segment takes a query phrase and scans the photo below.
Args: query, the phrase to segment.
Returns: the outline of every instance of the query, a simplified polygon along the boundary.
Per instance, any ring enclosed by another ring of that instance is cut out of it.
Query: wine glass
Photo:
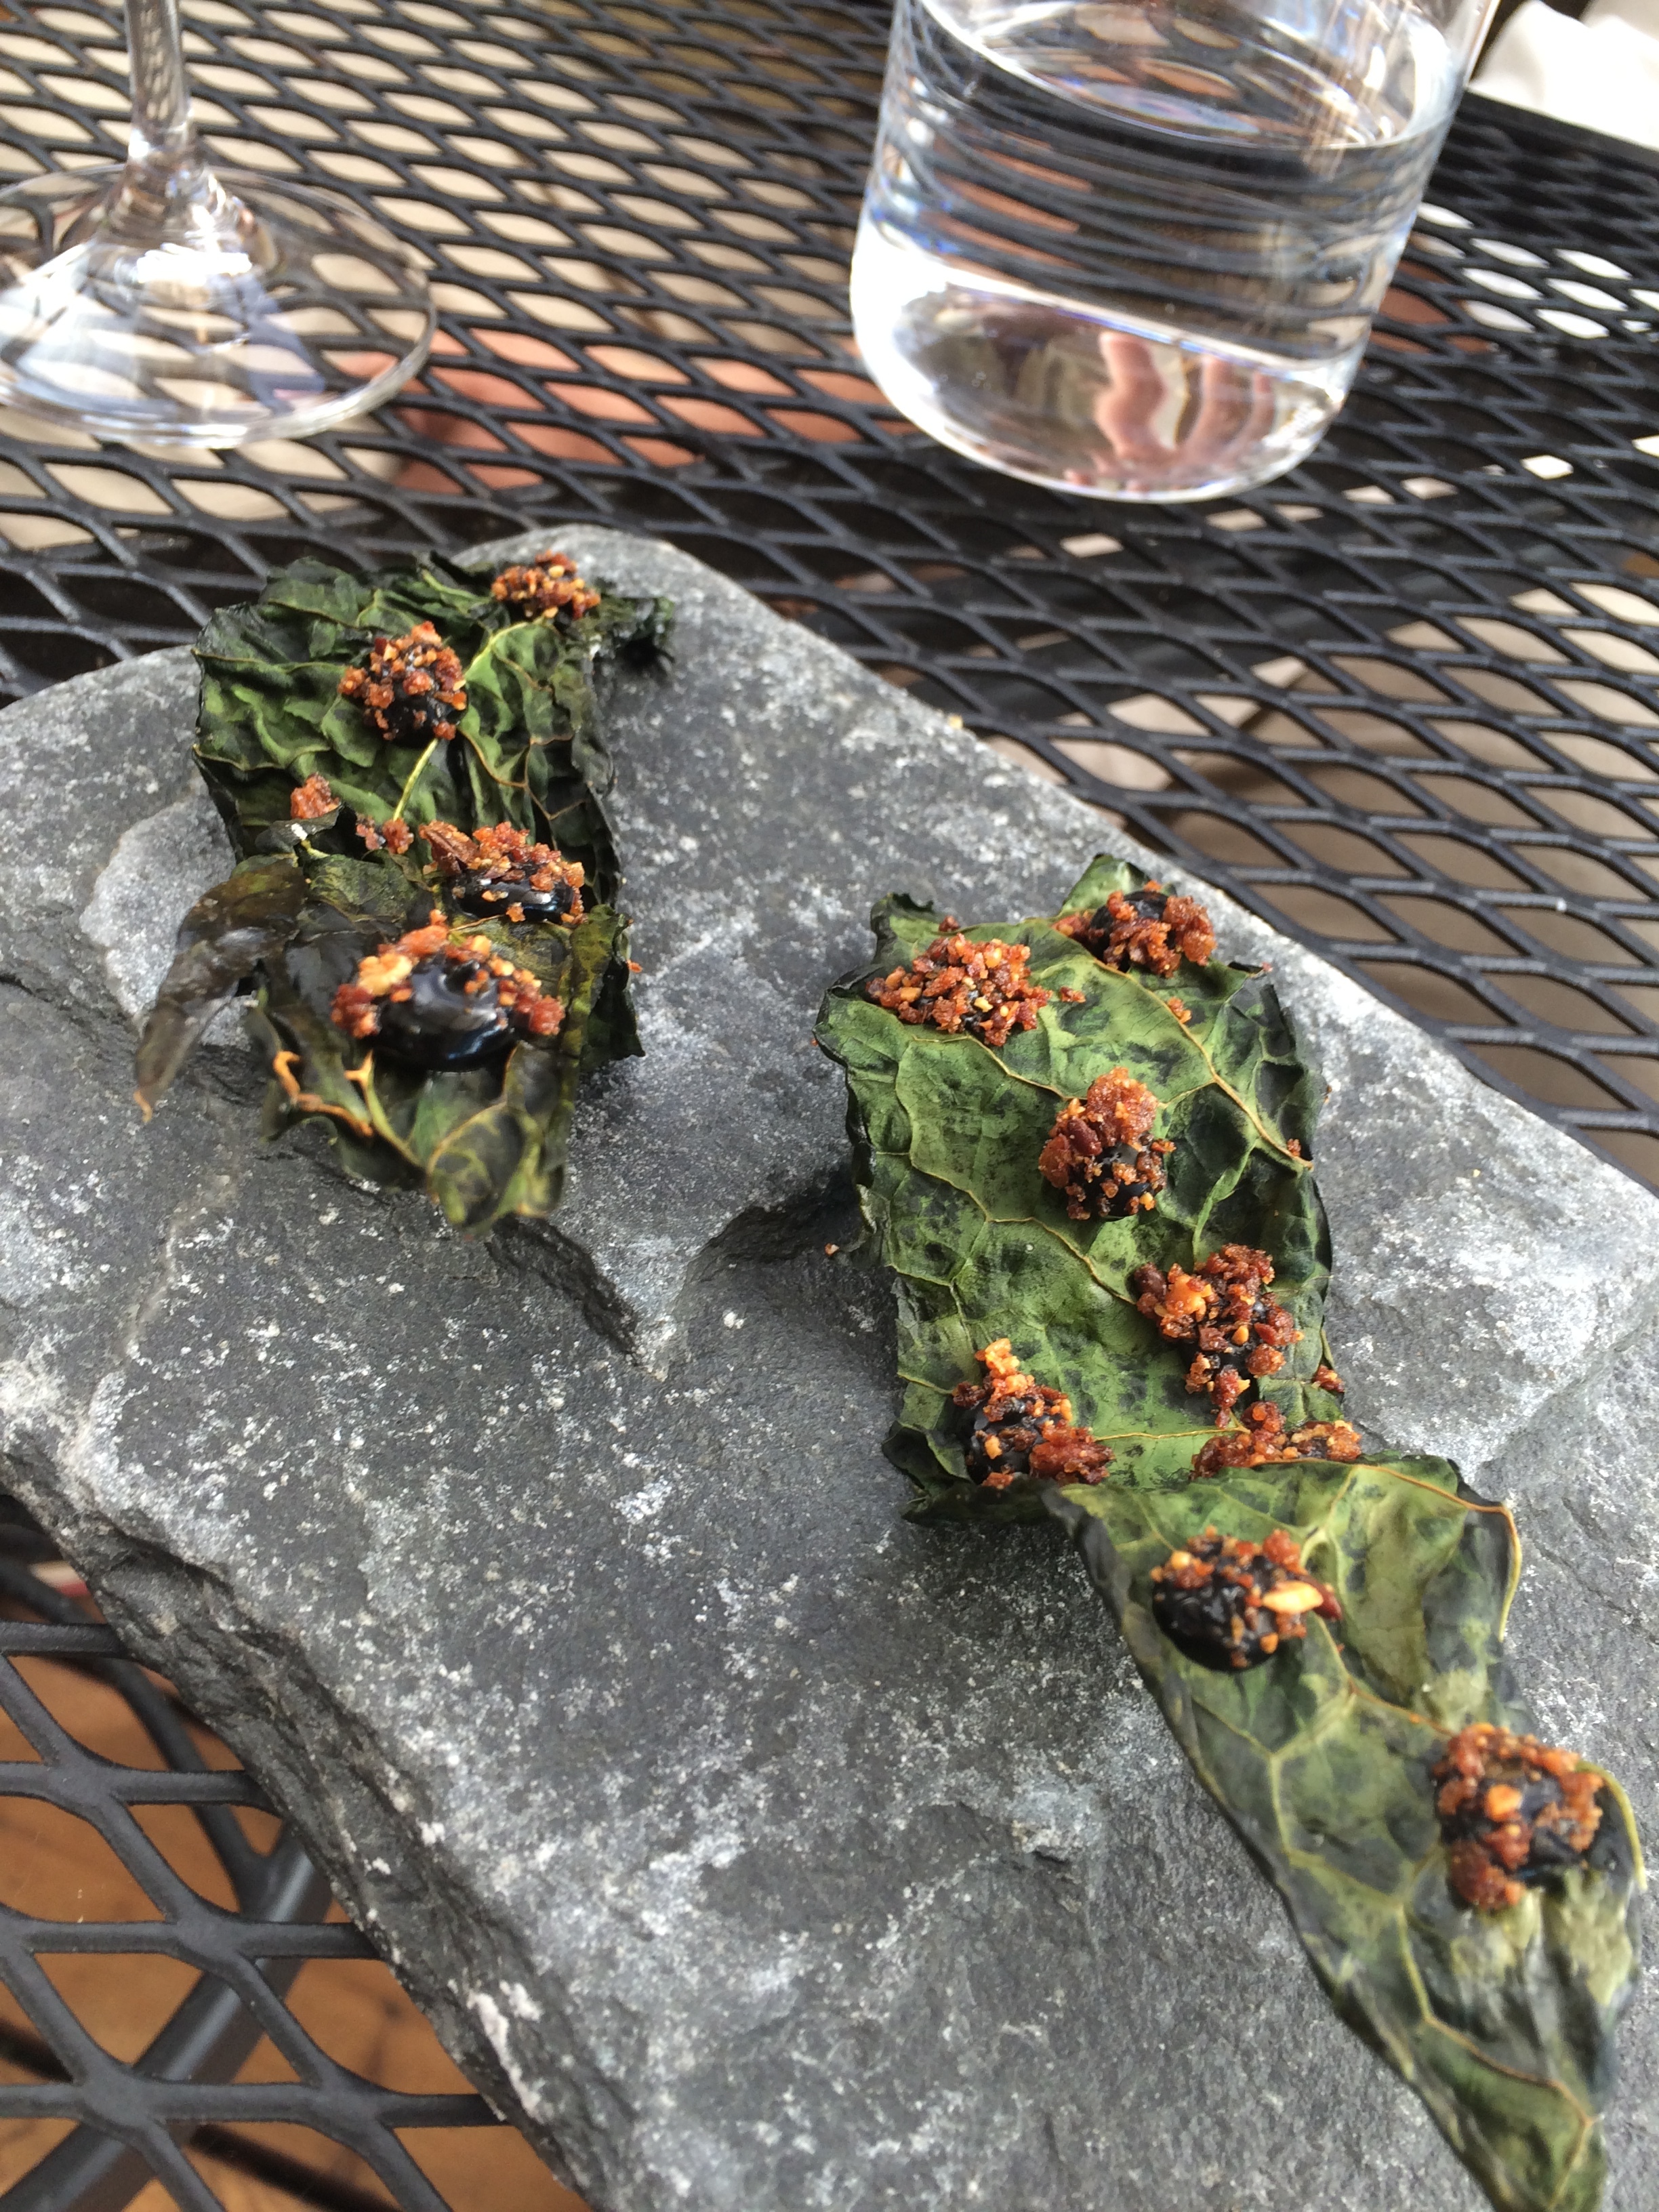
[[[191,120],[177,0],[126,0],[133,109],[126,165],[34,177],[0,192],[0,402],[136,445],[190,448],[223,447],[273,435],[301,436],[374,408],[418,369],[429,348],[434,319],[423,276],[390,234],[342,198],[240,171],[210,167]]]

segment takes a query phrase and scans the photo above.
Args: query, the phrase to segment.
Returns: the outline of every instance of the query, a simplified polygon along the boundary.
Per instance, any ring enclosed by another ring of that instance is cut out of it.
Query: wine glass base
[[[174,171],[112,168],[38,176],[0,192],[0,403],[124,442],[184,449],[228,447],[270,436],[304,436],[369,410],[397,392],[419,368],[429,350],[434,319],[424,279],[390,234],[345,200],[235,170],[211,171],[197,163]]]

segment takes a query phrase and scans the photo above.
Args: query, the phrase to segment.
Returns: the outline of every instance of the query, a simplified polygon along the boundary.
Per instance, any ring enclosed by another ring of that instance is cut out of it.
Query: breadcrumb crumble
[[[1099,908],[1059,917],[1055,927],[1080,944],[1107,965],[1121,972],[1140,969],[1163,979],[1175,974],[1183,958],[1200,965],[1213,957],[1217,939],[1207,911],[1200,902],[1184,895],[1167,893],[1153,881],[1134,892],[1113,891]],[[1183,1010],[1176,1018],[1190,1018]]]
[[[456,906],[467,914],[488,917],[500,915],[515,923],[529,919],[551,921],[570,927],[583,920],[585,872],[581,863],[566,861],[558,851],[509,823],[480,828],[469,834],[446,822],[435,821],[423,825],[419,833]]]
[[[1281,1370],[1285,1349],[1302,1336],[1287,1309],[1267,1294],[1275,1273],[1269,1255],[1245,1246],[1230,1243],[1190,1272],[1172,1265],[1167,1275],[1152,1264],[1136,1268],[1129,1280],[1141,1313],[1156,1322],[1164,1339],[1194,1347],[1187,1378],[1188,1392],[1209,1395],[1215,1407],[1216,1426],[1224,1426],[1236,1402],[1251,1385]]]
[[[1240,1426],[1226,1429],[1208,1441],[1194,1456],[1192,1471],[1194,1478],[1212,1477],[1232,1468],[1247,1468],[1301,1459],[1319,1459],[1348,1462],[1358,1459],[1363,1446],[1358,1431],[1347,1421],[1308,1422],[1286,1433],[1281,1409],[1259,1401],[1245,1409]]]
[[[1332,1590],[1306,1576],[1297,1543],[1285,1531],[1274,1529],[1260,1546],[1249,1539],[1223,1537],[1212,1525],[1188,1546],[1173,1550],[1164,1564],[1152,1570],[1153,1616],[1166,1634],[1206,1662],[1242,1670],[1265,1662],[1290,1642],[1305,1640],[1307,1615],[1340,1620],[1341,1610]]]
[[[993,1048],[1000,1048],[1016,1027],[1027,1031],[1036,1027],[1039,1010],[1049,1002],[1053,994],[1030,981],[1030,948],[992,939],[978,944],[960,934],[941,934],[909,964],[867,982],[866,996],[909,1024],[930,1024],[948,1034],[967,1031]]]
[[[468,1066],[503,1052],[522,1038],[545,1042],[557,1035],[566,1011],[561,1000],[544,989],[532,972],[503,957],[486,936],[456,937],[445,916],[434,913],[428,927],[408,932],[360,962],[355,979],[338,987],[331,1006],[332,1022],[355,1041],[374,1042],[394,1058],[433,1070]]]
[[[1097,1484],[1104,1480],[1113,1454],[1085,1428],[1075,1425],[1070,1398],[1023,1371],[1008,1338],[993,1342],[975,1356],[987,1370],[985,1382],[959,1383],[953,1395],[953,1405],[973,1418],[963,1455],[970,1480],[994,1492],[1006,1489],[1020,1475],[1063,1484]]]
[[[600,593],[586,584],[572,559],[562,554],[549,550],[527,564],[510,564],[494,578],[489,589],[494,599],[529,617],[563,617],[573,623],[600,604]]]
[[[1452,1737],[1431,1778],[1440,1785],[1436,1800],[1443,1838],[1449,1847],[1449,1876],[1453,1888],[1463,1901],[1481,1911],[1499,1911],[1521,1901],[1524,1885],[1541,1883],[1583,1860],[1595,1838],[1601,1819],[1599,1777],[1571,1751],[1543,1746],[1536,1738],[1484,1721],[1466,1727]]]
[[[1170,1139],[1149,1138],[1161,1103],[1150,1090],[1118,1066],[1092,1081],[1084,1099],[1070,1099],[1060,1109],[1037,1162],[1041,1176],[1064,1196],[1068,1214],[1076,1220],[1121,1218],[1153,1210],[1167,1180],[1164,1160],[1176,1148]]]
[[[332,814],[338,805],[325,776],[313,773],[289,793],[289,817],[295,821],[315,821]]]
[[[457,720],[466,707],[463,666],[456,653],[444,644],[432,622],[423,620],[398,639],[377,637],[370,647],[367,665],[346,668],[337,686],[340,696],[356,702],[373,726],[390,743],[422,745],[434,739],[447,741],[455,736]]]

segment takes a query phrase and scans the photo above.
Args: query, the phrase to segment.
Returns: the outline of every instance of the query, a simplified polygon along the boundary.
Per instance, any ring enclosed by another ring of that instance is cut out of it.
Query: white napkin
[[[1475,89],[1488,96],[1659,150],[1659,0],[1595,0],[1581,21],[1559,13],[1541,0],[1525,0],[1487,49],[1473,82]]]

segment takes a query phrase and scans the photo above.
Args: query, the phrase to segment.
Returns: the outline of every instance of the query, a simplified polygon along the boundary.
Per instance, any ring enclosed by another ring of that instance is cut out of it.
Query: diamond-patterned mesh
[[[465,2083],[363,1939],[332,1906],[328,1887],[224,1746],[188,1717],[167,1684],[128,1661],[44,1535],[9,1514],[0,1518],[0,2197],[8,2212],[111,2212],[138,2198],[141,2212],[275,2211],[297,2203],[344,2212],[392,2203],[420,2212],[580,2212],[578,2204]]]
[[[0,523],[14,576],[0,635],[15,690],[191,634],[206,611],[322,538],[360,558],[577,514],[656,531],[713,562],[1052,777],[1062,778],[1407,1006],[1487,1076],[1659,1182],[1659,826],[1656,826],[1659,428],[1651,331],[1659,307],[1659,164],[1474,99],[1460,118],[1355,397],[1314,460],[1263,494],[1218,509],[1128,511],[1007,483],[933,447],[884,408],[851,349],[842,292],[885,27],[872,10],[757,0],[690,7],[564,0],[507,7],[370,0],[247,11],[227,0],[186,0],[193,79],[216,152],[345,189],[413,240],[429,260],[446,319],[430,373],[375,423],[236,456],[167,464],[15,423],[0,475]],[[12,169],[102,158],[124,132],[119,27],[94,7],[45,5],[0,33],[0,155]]]
[[[307,0],[263,8],[183,0],[199,114],[216,155],[346,191],[411,240],[429,261],[443,325],[428,373],[378,419],[300,443],[179,459],[131,453],[16,418],[0,422],[0,685],[9,696],[192,635],[212,608],[251,593],[270,565],[322,547],[364,562],[577,517],[655,532],[700,556],[1047,778],[1064,782],[1411,1010],[1485,1075],[1659,1184],[1659,162],[1472,98],[1459,118],[1354,398],[1313,460],[1258,495],[1161,513],[1057,496],[993,477],[931,445],[885,409],[851,347],[843,286],[884,48],[884,18],[848,0]],[[88,1],[0,9],[0,173],[106,160],[125,141],[119,17]],[[146,1942],[207,1966],[246,2002],[252,1959],[356,1942],[290,1890],[280,1942],[252,1890],[238,1918],[159,1922]],[[433,2204],[432,2185],[385,2154],[389,2106],[361,2101],[336,2073],[329,2123],[404,2205]],[[183,2092],[134,2076],[125,2083],[141,2145],[182,2206],[208,2202],[164,2148]],[[117,1807],[127,1785],[49,1751],[28,1783],[43,1803]],[[216,1817],[253,1801],[243,1778],[167,1776]],[[324,2090],[264,2087],[261,2107],[315,2118]],[[0,2113],[70,2110],[36,2087],[0,2087]],[[6,1965],[27,1978],[33,1931],[3,1919]],[[74,1651],[113,1666],[107,1640]]]
[[[568,0],[507,8],[372,0],[247,11],[227,0],[187,0],[192,78],[216,152],[347,190],[415,242],[429,260],[446,319],[429,374],[377,422],[314,441],[171,465],[15,422],[0,471],[0,532],[10,546],[1,678],[17,691],[191,633],[206,613],[320,537],[366,560],[425,539],[450,546],[535,514],[597,516],[667,535],[1131,823],[1407,1006],[1486,1075],[1659,1182],[1655,793],[1656,408],[1650,330],[1659,307],[1659,167],[1640,155],[1471,100],[1457,125],[1357,393],[1319,454],[1291,478],[1222,510],[1119,510],[1007,483],[936,449],[885,410],[852,353],[842,287],[881,63],[880,18],[850,6],[738,0],[695,9]],[[112,15],[48,4],[0,32],[0,157],[13,170],[100,159],[123,137],[122,49]]]

